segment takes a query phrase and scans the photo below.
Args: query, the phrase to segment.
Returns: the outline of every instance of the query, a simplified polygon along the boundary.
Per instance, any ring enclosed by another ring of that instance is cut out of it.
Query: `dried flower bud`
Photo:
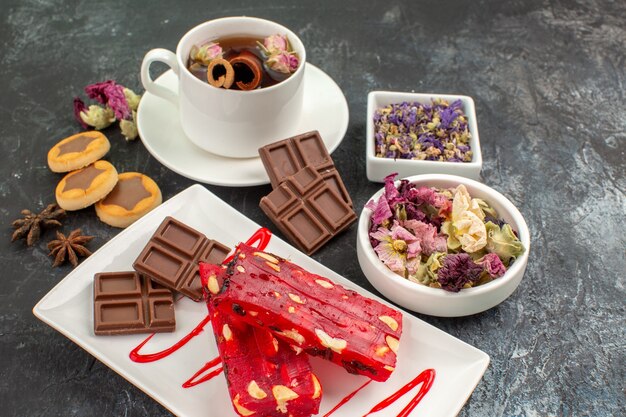
[[[290,53],[286,52],[281,52],[276,54],[270,55],[266,62],[269,68],[275,71],[288,74],[294,72],[297,68],[299,64],[299,59],[294,55]]]
[[[104,82],[92,84],[85,87],[85,91],[89,98],[95,99],[100,103],[109,106],[114,111],[115,115],[119,119],[125,119],[130,117],[130,109],[124,93],[124,87],[116,83],[112,80],[108,80]]]
[[[128,88],[124,88],[123,91],[125,97],[128,104],[128,105],[132,111],[136,111],[138,107],[139,103],[141,99],[141,96],[136,94],[134,91]]]
[[[195,61],[201,63],[207,67],[211,61],[216,58],[222,58],[223,54],[223,50],[219,44],[211,42],[200,47],[194,46],[190,53],[191,58]]]
[[[131,117],[131,110],[129,104],[126,99],[123,86],[115,84],[111,84],[105,88],[105,93],[107,96],[107,104],[114,112],[117,119],[120,120],[127,119]]]
[[[107,87],[115,84],[114,80],[108,80],[103,82],[91,84],[85,87],[85,92],[89,98],[94,99],[102,104],[107,104],[108,98],[106,91]]]
[[[132,120],[122,119],[119,124],[121,132],[124,136],[127,141],[130,141],[136,139],[138,135],[138,130],[136,124],[136,113],[134,110],[132,113]]]
[[[283,52],[287,52],[289,49],[289,43],[285,35],[276,34],[268,37],[264,39],[263,46],[264,50],[268,55],[272,55],[277,54]]]
[[[90,126],[82,120],[81,113],[86,111],[88,109],[87,108],[84,102],[79,97],[75,97],[73,102],[74,114],[74,115],[76,119],[82,126],[82,127],[86,129]]]
[[[97,105],[91,105],[86,111],[82,111],[79,115],[81,120],[86,124],[93,127],[98,130],[101,130],[111,125],[115,120],[115,115],[112,109],[108,107],[105,108]]]

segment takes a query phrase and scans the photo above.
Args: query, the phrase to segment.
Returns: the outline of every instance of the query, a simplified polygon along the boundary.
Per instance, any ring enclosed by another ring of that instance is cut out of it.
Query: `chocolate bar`
[[[295,174],[306,166],[310,166],[317,170],[329,187],[335,190],[351,208],[353,204],[351,199],[328,151],[318,131],[312,131],[267,145],[259,149],[259,154],[270,179],[271,185],[275,189],[289,177]]]
[[[289,240],[309,255],[315,252],[334,236],[349,227],[357,218],[353,208],[345,202],[335,189],[329,185],[316,168],[308,164],[306,167],[289,176],[276,188],[269,194],[261,199],[260,206],[264,212]]]
[[[269,253],[263,252],[241,243],[236,255],[226,268],[215,269],[207,278],[208,287],[212,294],[213,307],[226,314],[236,314],[237,318],[253,326],[268,329],[278,338],[300,349],[310,355],[323,357],[343,367],[349,372],[366,376],[377,381],[387,380],[396,365],[396,356],[402,331],[402,316],[400,312],[377,301],[345,288],[324,277],[311,273],[296,265]]]
[[[99,273],[94,276],[94,331],[96,335],[106,335],[133,334],[151,332],[170,332],[175,330],[175,317],[172,292],[135,272],[121,272]]]
[[[167,288],[177,291],[194,300],[198,301],[202,299],[202,287],[199,274],[198,261],[219,264],[228,254],[229,248],[216,241],[208,239],[200,232],[169,216],[164,219],[146,246],[133,264],[134,269]]]

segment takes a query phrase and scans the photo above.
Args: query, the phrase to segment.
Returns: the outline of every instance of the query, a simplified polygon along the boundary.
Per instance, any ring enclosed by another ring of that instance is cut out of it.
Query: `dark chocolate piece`
[[[352,201],[335,167],[332,159],[326,148],[324,143],[320,136],[318,131],[312,131],[270,144],[259,149],[259,153],[274,190],[289,177],[307,166],[311,166],[320,173],[324,181],[339,194],[346,203],[352,207]]]
[[[357,218],[353,208],[345,202],[335,189],[328,184],[314,167],[309,165],[288,178],[268,195],[261,199],[260,206],[265,213],[289,240],[307,254],[312,254],[334,236],[349,227]]]
[[[175,316],[173,302],[173,296],[171,291],[153,282],[148,278],[137,273],[138,272],[121,272],[99,273],[94,276],[94,330],[96,335],[107,335],[130,334],[158,332],[170,332],[175,330]]]
[[[190,298],[197,301],[202,299],[202,287],[198,267],[198,262],[203,262],[217,264],[221,263],[230,251],[228,247],[216,241],[208,239],[198,231],[171,217],[166,217],[136,260],[133,265],[134,269],[167,288],[177,291]]]

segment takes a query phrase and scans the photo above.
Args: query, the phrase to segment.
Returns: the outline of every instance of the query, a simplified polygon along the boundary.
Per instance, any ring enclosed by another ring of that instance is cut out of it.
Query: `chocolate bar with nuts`
[[[194,300],[198,301],[202,299],[202,287],[199,274],[198,265],[199,261],[210,263],[220,263],[229,252],[229,248],[216,241],[207,239],[205,235],[168,215],[158,228],[146,246],[133,264],[134,269],[167,288],[177,291]]]
[[[333,237],[350,226],[357,218],[353,208],[325,181],[319,171],[310,164],[295,173],[285,178],[283,182],[269,194],[261,199],[260,206],[264,212],[289,240],[309,255],[315,252]]]
[[[131,334],[154,332],[170,332],[175,330],[175,317],[172,292],[135,272],[119,272],[99,273],[94,276],[94,331],[96,335],[108,335]]]
[[[237,254],[227,268],[219,268],[207,277],[207,288],[212,289],[214,308],[226,314],[233,314],[250,325],[270,330],[278,338],[311,355],[323,357],[345,368],[348,372],[367,376],[378,381],[386,380],[394,369],[402,330],[402,314],[394,309],[333,282],[327,278],[311,273],[288,261],[240,243]]]
[[[289,177],[295,174],[306,166],[310,166],[317,171],[330,188],[335,190],[348,205],[352,207],[352,201],[328,151],[318,131],[312,131],[267,145],[259,149],[259,154],[270,179],[271,185],[275,189]]]

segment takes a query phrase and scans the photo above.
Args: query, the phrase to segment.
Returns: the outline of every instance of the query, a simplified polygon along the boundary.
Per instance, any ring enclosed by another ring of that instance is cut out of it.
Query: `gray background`
[[[548,416],[617,415],[626,408],[624,376],[625,329],[624,250],[626,115],[626,3],[622,1],[469,1],[359,2],[196,1],[192,2],[2,0],[0,20],[0,210],[4,238],[0,239],[2,274],[0,281],[0,414],[9,416],[88,415],[166,416],[168,411],[58,333],[35,319],[30,308],[71,270],[69,266],[53,269],[44,244],[54,235],[49,231],[33,249],[21,242],[10,244],[11,223],[23,208],[37,209],[54,200],[54,189],[60,178],[46,167],[46,152],[60,139],[80,130],[72,115],[72,100],[87,84],[111,78],[141,92],[138,72],[142,56],[153,47],[175,48],[178,39],[192,26],[210,18],[245,14],[276,20],[293,29],[307,46],[309,61],[328,73],[344,91],[350,107],[350,125],[345,139],[333,156],[358,211],[381,185],[368,182],[365,175],[364,142],[367,91],[378,89],[465,94],[475,99],[484,161],[482,180],[510,198],[525,216],[532,232],[532,251],[524,281],[510,299],[483,314],[457,319],[420,318],[490,354],[492,363],[462,412],[462,416]],[[105,131],[113,145],[108,157],[120,171],[142,171],[156,180],[167,199],[193,183],[161,166],[139,142],[125,143],[115,127]],[[355,260],[356,225],[313,256],[316,260],[372,291]],[[270,186],[240,188],[206,187],[257,223],[269,224],[258,207],[259,198],[269,192]],[[92,208],[69,215],[62,230],[78,227],[97,237],[89,246],[95,250],[120,231],[98,222]]]

